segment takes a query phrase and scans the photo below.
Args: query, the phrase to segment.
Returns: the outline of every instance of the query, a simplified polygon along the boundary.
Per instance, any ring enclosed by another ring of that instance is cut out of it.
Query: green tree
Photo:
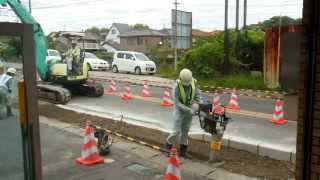
[[[249,25],[248,28],[249,29],[253,30],[258,29],[264,29],[270,27],[279,26],[281,20],[281,25],[283,26],[290,25],[301,24],[301,18],[296,19],[286,16],[274,16],[267,20],[260,22],[256,24]]]
[[[56,49],[56,43],[53,39],[50,33],[47,37],[48,47],[50,49]]]
[[[130,26],[134,29],[139,30],[149,29],[149,26],[145,24],[138,23],[137,24]]]
[[[88,32],[92,33],[97,36],[100,40],[103,40],[104,39],[103,34],[107,34],[109,31],[109,29],[107,28],[100,28],[96,27],[93,27],[86,29],[85,32]]]

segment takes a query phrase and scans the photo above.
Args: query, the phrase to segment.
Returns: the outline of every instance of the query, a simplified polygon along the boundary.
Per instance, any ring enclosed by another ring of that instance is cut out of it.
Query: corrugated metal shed
[[[265,38],[264,59],[264,79],[265,83],[269,88],[273,88],[278,87],[281,85],[279,84],[280,78],[281,64],[282,57],[281,40],[284,33],[291,32],[302,32],[303,28],[301,25],[292,25],[288,26],[282,26],[281,28],[277,27],[267,28],[265,31]]]

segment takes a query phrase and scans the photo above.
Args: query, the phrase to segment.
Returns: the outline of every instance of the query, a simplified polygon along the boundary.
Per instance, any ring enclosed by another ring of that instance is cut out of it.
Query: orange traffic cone
[[[179,161],[177,157],[177,149],[174,147],[172,147],[170,151],[170,157],[168,163],[167,169],[165,175],[164,180],[180,180],[181,178],[181,176],[179,166]]]
[[[124,92],[122,96],[122,99],[126,101],[133,99],[133,96],[131,94],[131,88],[130,88],[128,83],[126,83],[124,88]]]
[[[108,93],[116,93],[117,90],[116,83],[114,80],[111,80],[111,84],[109,86],[107,90]]]
[[[145,80],[143,88],[140,94],[140,96],[145,97],[151,97],[152,96],[149,89],[148,82],[146,81]]]
[[[236,90],[234,87],[232,94],[231,93],[231,98],[229,104],[226,108],[236,110],[240,110],[240,107],[238,103],[238,98],[236,94]]]
[[[270,122],[280,125],[282,125],[286,123],[288,121],[284,118],[283,105],[284,103],[279,99],[281,98],[277,98],[276,102],[275,103],[275,109],[274,109],[272,118]]]
[[[171,99],[171,96],[169,91],[167,87],[164,91],[163,98],[163,99],[160,103],[161,106],[170,106],[174,105],[174,103]]]
[[[78,163],[85,165],[91,165],[95,164],[102,163],[104,162],[104,158],[98,155],[98,152],[96,142],[94,138],[94,133],[92,127],[90,127],[90,122],[87,122],[85,130],[85,136],[83,145],[81,151],[81,157],[77,158],[76,161]]]
[[[222,114],[224,113],[224,109],[221,105],[221,102],[219,94],[216,92],[218,91],[216,91],[213,96],[212,112],[216,113],[217,114]]]

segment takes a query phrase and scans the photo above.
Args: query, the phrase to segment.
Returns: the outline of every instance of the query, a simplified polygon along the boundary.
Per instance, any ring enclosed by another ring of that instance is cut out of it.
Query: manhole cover
[[[152,169],[144,166],[140,164],[134,163],[136,164],[132,164],[128,166],[127,165],[127,169],[134,172],[144,175],[153,175],[154,173]]]

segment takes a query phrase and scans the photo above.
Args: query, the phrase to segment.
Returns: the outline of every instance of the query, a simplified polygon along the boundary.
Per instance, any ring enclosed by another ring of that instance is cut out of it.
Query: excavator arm
[[[48,72],[49,68],[45,61],[47,53],[47,40],[45,35],[40,25],[32,16],[25,7],[21,4],[19,0],[0,0],[0,5],[7,6],[8,4],[11,8],[20,19],[22,23],[28,24],[32,24],[33,26],[34,39],[35,43],[36,64],[37,70],[42,80],[44,81],[48,80],[49,76]]]

